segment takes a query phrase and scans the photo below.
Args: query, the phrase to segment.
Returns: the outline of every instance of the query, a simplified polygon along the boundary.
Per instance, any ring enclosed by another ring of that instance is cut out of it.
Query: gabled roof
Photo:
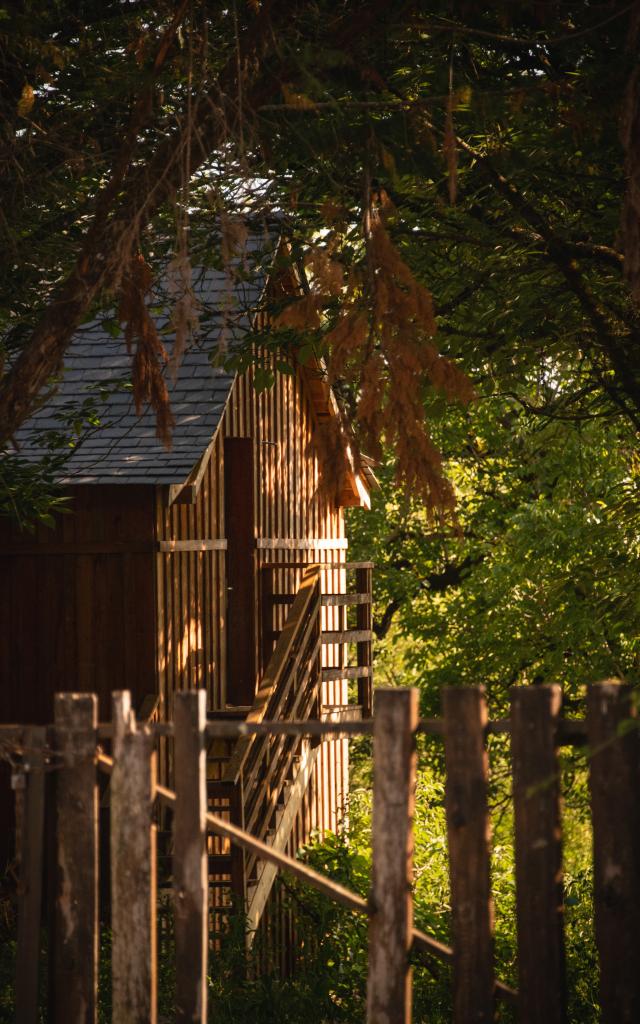
[[[172,448],[168,451],[157,437],[155,412],[149,407],[138,417],[130,388],[131,361],[123,336],[113,337],[108,328],[115,323],[106,317],[84,326],[76,334],[66,354],[60,383],[37,413],[14,435],[20,457],[31,461],[42,459],[49,451],[40,435],[45,431],[64,431],[64,424],[88,412],[96,415],[100,423],[82,434],[82,440],[66,460],[60,483],[183,484],[206,450],[220,422],[235,377],[211,365],[211,356],[224,332],[226,344],[232,346],[234,340],[251,327],[252,313],[265,286],[265,273],[254,273],[249,280],[231,280],[223,272],[207,269],[194,272],[193,292],[200,308],[200,333],[184,354],[175,374],[170,362],[164,369],[175,424],[172,434]],[[154,308],[154,318],[169,357],[173,350],[174,336],[169,331],[169,303]]]

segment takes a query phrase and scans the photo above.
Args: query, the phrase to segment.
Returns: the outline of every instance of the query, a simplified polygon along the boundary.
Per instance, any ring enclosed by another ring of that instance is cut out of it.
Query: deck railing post
[[[98,918],[98,791],[95,765],[97,736],[97,699],[95,695],[83,693],[61,693],[54,696],[54,735],[57,758],[56,799],[57,866],[55,892],[54,946],[52,959],[53,1001],[51,1020],[56,1024],[95,1024],[97,1018]]]
[[[175,793],[173,870],[175,911],[176,967],[176,1021],[180,1024],[206,1024],[207,1016],[208,890],[206,827],[207,802],[206,783],[206,690],[176,692],[174,701],[175,771]]]
[[[38,976],[39,970],[43,867],[44,816],[45,810],[45,764],[46,726],[34,726],[25,730],[24,743],[24,771],[19,777],[25,781],[20,851],[18,898],[18,920],[15,999],[17,1024],[38,1024]]]
[[[374,774],[373,791],[373,860],[367,996],[367,1024],[410,1024],[412,999],[409,957],[412,939],[413,915],[412,891],[413,873],[413,822],[416,766],[415,735],[418,722],[418,692],[415,688],[399,689],[385,688],[376,690],[373,749]]]
[[[155,757],[152,732],[144,725],[138,730],[132,709],[129,691],[113,692],[113,750],[114,762],[110,792],[111,820],[112,990],[112,1020],[132,1024],[156,1024],[156,871],[155,827],[153,823],[153,808],[155,796]]]
[[[453,970],[453,1019],[456,1024],[487,1024],[494,1020],[493,923],[490,871],[488,795],[488,762],[484,733],[488,718],[483,687],[447,687],[442,694],[445,730],[444,737],[446,772],[446,809],[451,887],[451,910],[454,957]]]
[[[519,1021],[523,1024],[564,1024],[566,1017],[564,958],[562,857],[559,771],[556,743],[561,700],[561,687],[554,685],[532,685],[511,688],[511,713],[516,885],[519,989]]]
[[[587,715],[590,785],[593,825],[595,934],[600,964],[600,1004],[603,1024],[629,1024],[640,1020],[640,972],[638,968],[637,945],[640,928],[640,809],[638,802],[640,759],[640,738],[637,713],[632,701],[630,688],[612,680],[589,687],[587,698]]]

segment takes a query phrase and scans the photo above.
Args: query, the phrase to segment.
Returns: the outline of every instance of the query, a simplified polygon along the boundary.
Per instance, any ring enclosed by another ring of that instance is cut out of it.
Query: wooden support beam
[[[371,593],[363,593],[335,594],[323,594],[321,600],[323,606],[345,606],[364,605],[371,604]],[[369,625],[364,628],[371,628]]]
[[[111,778],[110,796],[111,808],[111,897],[112,917],[112,1015],[114,1021],[125,1021],[129,1024],[155,1024],[157,1019],[156,948],[156,856],[153,811],[155,796],[155,757],[152,733],[144,727],[137,729],[129,691],[113,692],[112,702],[114,731],[114,768]]]
[[[494,1020],[493,933],[493,915],[490,876],[488,793],[488,762],[484,739],[487,713],[484,691],[481,687],[450,687],[443,690],[444,738],[446,773],[445,798],[450,869],[452,930],[454,957],[453,980],[453,1024],[466,1024],[470,1021],[487,1024]]]
[[[54,744],[59,764],[55,775],[56,791],[57,875],[56,880],[54,937],[52,955],[53,1005],[50,1019],[56,1024],[97,1024],[98,924],[98,793],[95,764],[97,736],[97,699],[95,695],[83,693],[58,693],[54,700]]]
[[[418,692],[416,688],[406,689],[385,688],[376,690],[376,711],[374,721],[373,757],[374,767],[373,794],[373,867],[371,900],[372,908],[369,929],[369,959],[367,993],[367,1024],[408,1024],[411,1020],[411,973],[409,957],[412,942],[413,824],[416,761],[415,732],[418,721]]]
[[[368,629],[347,629],[335,631],[322,631],[322,644],[362,643],[365,642],[371,642],[374,637],[372,630]]]
[[[371,666],[362,666],[356,665],[354,666],[349,666],[325,668],[322,669],[322,681],[350,679],[371,678],[373,673]]]
[[[21,835],[18,893],[18,921],[16,963],[15,1006],[17,1024],[38,1024],[38,984],[40,952],[45,794],[45,764],[46,726],[36,726],[25,729],[23,773],[19,776],[25,780]]]
[[[207,813],[205,728],[206,724],[206,690],[175,692],[174,699],[175,750],[174,755],[176,789],[173,828],[173,874],[176,954],[176,1021],[180,1024],[207,1024],[208,878],[206,835],[206,817]]]
[[[600,964],[600,1003],[602,1024],[629,1024],[640,1021],[640,974],[636,945],[640,931],[640,805],[638,799],[640,776],[640,742],[637,713],[632,701],[630,688],[615,681],[606,681],[590,687],[587,696],[587,715],[594,856],[594,902],[595,932]]]
[[[513,789],[515,824],[516,888],[519,983],[519,1021],[523,1024],[566,1024],[566,997],[564,968],[563,901],[559,769],[556,748],[557,725],[561,704],[561,687],[537,685],[511,688],[511,710]]]

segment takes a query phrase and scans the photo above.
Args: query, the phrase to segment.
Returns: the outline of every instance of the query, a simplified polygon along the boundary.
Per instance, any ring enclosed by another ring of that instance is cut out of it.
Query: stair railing
[[[252,706],[246,718],[246,723],[258,723],[265,719],[279,721],[319,718],[320,711],[321,663],[321,592],[319,567],[312,565],[306,568],[283,629],[279,636]],[[294,784],[299,767],[308,759],[308,742],[300,736],[267,735],[241,737],[235,745],[220,782],[215,785],[215,794],[228,803],[232,821],[267,843],[276,830],[287,800],[288,791]],[[257,881],[259,868],[257,855],[246,853],[237,846],[231,849],[231,888],[237,898],[246,904],[248,886]]]

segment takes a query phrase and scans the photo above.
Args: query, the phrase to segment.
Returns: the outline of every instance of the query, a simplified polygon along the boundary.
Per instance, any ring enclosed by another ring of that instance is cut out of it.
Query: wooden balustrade
[[[46,764],[55,779],[53,794],[57,831],[57,858],[49,955],[56,971],[48,1018],[55,1024],[85,1024],[97,1014],[97,866],[98,832],[96,767],[112,775],[113,816],[114,1010],[132,1020],[155,1020],[152,803],[169,808],[173,834],[178,979],[176,1015],[201,1024],[206,1020],[207,923],[210,918],[210,888],[206,885],[206,834],[241,852],[241,882],[246,885],[249,865],[260,862],[264,869],[252,890],[255,912],[277,870],[285,870],[350,910],[370,916],[368,1023],[409,1024],[411,1003],[408,955],[426,954],[453,966],[453,1024],[494,1020],[496,997],[515,1003],[517,1019],[524,1024],[546,1024],[567,1019],[564,965],[559,744],[584,744],[590,779],[594,850],[594,912],[600,971],[602,1019],[606,1024],[636,1022],[640,1006],[640,977],[633,953],[640,912],[640,812],[637,805],[640,736],[636,711],[628,690],[612,680],[589,688],[586,721],[562,720],[559,688],[546,685],[514,689],[510,718],[488,723],[482,688],[446,689],[443,719],[417,721],[417,691],[388,689],[382,693],[373,719],[374,757],[373,888],[369,901],[289,856],[264,831],[280,778],[296,749],[304,762],[314,752],[309,739],[372,731],[372,721],[309,720],[313,693],[311,663],[317,657],[320,596],[317,576],[310,572],[295,623],[281,641],[295,678],[285,696],[273,685],[280,672],[275,669],[250,722],[227,720],[205,722],[203,692],[184,693],[175,722],[138,724],[127,713],[126,695],[120,695],[112,725],[97,727],[95,696],[58,694],[53,727],[0,726],[0,743],[11,746],[16,795],[22,817],[17,982],[18,1024],[36,1024],[39,1012],[35,991],[40,875],[42,866],[43,772]],[[451,878],[452,948],[413,927],[410,888],[415,741],[420,731],[445,740],[446,808]],[[510,734],[513,764],[519,992],[494,979],[486,743],[491,733]],[[219,784],[234,817],[205,807],[205,750],[209,740],[235,732],[238,737],[233,772]],[[153,784],[154,743],[173,734],[176,745],[176,792]],[[265,795],[264,814],[241,788],[245,777]],[[106,734],[114,741],[114,759],[104,754],[97,743]],[[126,956],[128,942],[135,942],[135,956]]]

